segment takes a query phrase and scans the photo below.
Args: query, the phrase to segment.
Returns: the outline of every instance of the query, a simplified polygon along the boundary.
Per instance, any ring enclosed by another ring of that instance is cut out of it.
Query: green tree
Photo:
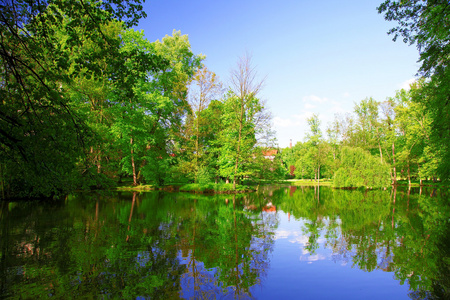
[[[314,178],[320,182],[321,172],[321,167],[323,167],[327,159],[328,151],[328,146],[322,137],[322,133],[320,127],[320,120],[318,116],[314,114],[309,118],[308,117],[307,122],[310,127],[309,133],[308,133],[306,138],[310,146],[309,150],[311,159],[312,159],[312,163],[314,171]]]
[[[103,70],[98,62],[108,57],[109,64],[105,76],[110,82],[130,92],[122,78],[127,75],[124,66],[125,60],[120,56],[117,36],[107,34],[108,24],[114,20],[123,20],[125,26],[135,25],[138,19],[145,14],[141,10],[140,1],[126,1],[117,6],[114,1],[93,2],[71,1],[6,1],[1,4],[2,17],[0,21],[2,28],[0,46],[0,81],[9,83],[1,85],[0,92],[2,99],[0,110],[0,173],[5,191],[2,196],[11,197],[50,196],[74,189],[74,169],[90,131],[86,125],[84,118],[72,105],[70,95],[66,91],[78,76],[100,76]],[[157,69],[159,61],[145,61],[138,65],[151,65]],[[96,45],[98,51],[83,51],[83,49],[93,49],[92,45]]]
[[[214,128],[214,122],[206,111],[211,101],[221,97],[222,85],[214,73],[203,67],[197,71],[190,86],[188,101],[189,100],[190,109],[184,125],[184,130],[185,134],[184,138],[183,147],[185,150],[185,155],[187,159],[182,162],[186,165],[185,172],[194,174],[194,179],[197,183],[199,179],[198,174],[201,171],[203,180],[210,176],[203,176],[210,173],[208,162],[208,152],[210,145],[211,132]]]
[[[379,104],[382,116],[380,119],[379,124],[380,128],[379,131],[383,133],[379,143],[381,154],[384,152],[384,161],[390,163],[392,167],[392,181],[394,185],[397,181],[397,166],[398,150],[399,142],[397,129],[395,124],[396,118],[396,110],[397,102],[391,98]]]
[[[426,77],[442,72],[447,68],[450,56],[450,46],[449,42],[450,36],[450,24],[448,21],[450,17],[450,8],[447,0],[403,1],[396,1],[386,0],[377,8],[379,13],[384,13],[387,21],[397,21],[399,25],[391,29],[388,33],[393,35],[394,42],[400,35],[405,43],[416,44],[420,54],[420,60],[422,64],[419,70]]]
[[[338,169],[339,165],[339,149],[341,145],[342,141],[342,137],[343,131],[342,124],[339,119],[338,115],[336,115],[332,123],[328,124],[326,132],[328,137],[327,141],[329,145],[330,149],[329,161],[328,161],[327,165],[329,165],[331,176],[329,177],[334,177],[334,172]]]
[[[270,117],[263,103],[257,96],[263,86],[263,81],[258,81],[256,70],[252,67],[250,57],[247,55],[240,59],[235,70],[231,72],[231,87],[224,100],[224,113],[222,117],[223,127],[220,136],[221,151],[219,159],[220,169],[220,176],[233,179],[233,187],[236,188],[236,181],[244,176],[250,175],[248,166],[251,162],[253,151],[259,137],[265,135],[270,130]]]
[[[394,34],[394,41],[399,36],[403,37],[404,42],[417,45],[420,55],[421,66],[418,73],[430,78],[430,82],[421,89],[421,97],[417,97],[417,101],[426,107],[431,119],[431,129],[430,142],[432,146],[429,152],[429,156],[437,157],[440,162],[437,171],[442,180],[450,178],[450,169],[448,163],[450,159],[450,106],[447,101],[450,89],[450,72],[448,68],[450,54],[450,27],[449,23],[450,7],[447,1],[393,1],[387,0],[378,7],[378,13],[385,13],[385,19],[389,21],[397,21],[398,25],[390,30],[388,34]]]
[[[423,79],[419,81],[411,85],[411,89],[407,91],[402,90],[398,92],[395,98],[399,103],[396,109],[397,117],[397,126],[401,134],[401,138],[404,145],[400,154],[400,162],[407,170],[409,182],[411,175],[411,170],[414,170],[413,175],[417,176],[421,179],[432,178],[437,176],[437,171],[440,163],[439,156],[435,154],[441,152],[436,148],[436,144],[431,142],[431,118],[430,114],[422,104],[423,90],[427,83]]]
[[[169,141],[173,138],[171,134],[179,128],[181,120],[187,109],[187,87],[203,56],[196,56],[191,52],[188,37],[174,30],[173,36],[167,36],[160,42],[151,43],[143,37],[143,32],[130,31],[124,34],[125,43],[122,47],[123,51],[138,51],[151,55],[155,53],[169,63],[161,71],[145,70],[138,74],[140,79],[134,86],[134,96],[122,102],[119,98],[122,94],[115,94],[115,102],[120,104],[115,106],[116,121],[112,127],[121,149],[122,155],[121,163],[125,172],[133,177],[133,184],[137,185],[140,177],[154,182],[158,185],[162,185],[168,178],[171,163],[173,159]],[[134,68],[136,61],[129,59],[129,68]]]
[[[381,144],[382,144],[382,138],[383,134],[379,119],[379,103],[370,97],[363,100],[358,104],[356,104],[354,109],[357,119],[358,130],[357,133],[357,145],[362,148],[371,151],[372,154],[379,153],[381,162],[383,160],[383,156]]]
[[[341,188],[344,187],[354,187],[377,188],[389,186],[390,172],[390,167],[388,164],[382,163],[376,158],[370,155],[370,153],[360,148],[343,147],[341,151],[341,160],[340,167],[335,173],[333,181],[333,186]]]

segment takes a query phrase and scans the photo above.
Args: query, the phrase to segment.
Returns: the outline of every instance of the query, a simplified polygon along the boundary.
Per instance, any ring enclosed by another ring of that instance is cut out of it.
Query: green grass
[[[448,181],[443,182],[441,181],[434,182],[431,180],[423,180],[422,182],[422,186],[444,187],[448,187],[450,186],[450,182]],[[398,180],[397,183],[398,186],[408,186],[408,180]],[[412,180],[411,183],[411,187],[420,187],[420,181],[418,180]]]
[[[169,184],[163,187],[159,187],[149,184],[141,184],[137,186],[132,186],[132,180],[122,182],[114,189],[118,191],[144,191],[159,190],[178,191],[196,193],[214,193],[218,194],[233,193],[233,184],[218,183],[198,184],[193,183],[189,184],[179,183],[175,183]],[[290,180],[268,181],[263,180],[259,181],[246,182],[247,185],[236,185],[236,192],[246,192],[255,190],[255,185],[274,184],[288,184],[298,186],[317,186],[317,180],[303,179],[288,179]],[[444,187],[450,187],[450,182],[442,182],[424,181],[422,182],[423,186]],[[321,179],[319,183],[320,186],[332,186],[333,180],[331,179]],[[397,180],[397,186],[408,186],[408,180]],[[414,180],[410,183],[412,187],[420,187],[419,181]]]
[[[154,185],[148,184],[141,184],[137,186],[133,186],[131,182],[121,183],[121,184],[114,189],[117,191],[146,191],[157,190],[176,191],[196,193],[206,193],[216,194],[235,193],[233,188],[233,184],[229,184],[221,183],[217,184],[213,183],[203,184],[197,184],[193,183],[189,184],[169,184],[162,187],[158,187]],[[236,185],[236,192],[239,193],[252,191],[255,189],[244,185]]]
[[[291,180],[286,180],[283,182],[290,184],[298,186],[313,186],[317,185],[317,180],[303,179],[289,179]],[[446,187],[450,187],[450,182],[442,182],[440,181],[434,182],[430,180],[429,181],[423,180],[422,182],[422,186]],[[332,186],[333,180],[331,179],[321,179],[319,185],[322,186]],[[397,183],[398,186],[408,186],[408,181],[406,180],[398,180]],[[420,187],[420,184],[418,180],[417,181],[413,180],[412,182],[411,180],[411,186],[414,187]]]
[[[147,184],[145,185],[141,185],[133,186],[133,185],[129,183],[128,185],[122,185],[115,188],[118,191],[144,191],[155,190],[156,188],[155,186]]]
[[[223,183],[215,184],[216,183],[201,184],[191,183],[193,184],[188,184],[181,186],[179,190],[184,192],[201,193],[230,193],[234,192],[233,185],[234,184],[227,184]],[[236,191],[239,192],[243,192],[252,190],[248,187],[243,185],[236,185]]]
[[[285,180],[285,182],[296,186],[317,186],[318,182],[320,186],[331,186],[333,181],[330,179],[321,179],[319,183],[317,180],[303,179],[288,179],[290,180]]]

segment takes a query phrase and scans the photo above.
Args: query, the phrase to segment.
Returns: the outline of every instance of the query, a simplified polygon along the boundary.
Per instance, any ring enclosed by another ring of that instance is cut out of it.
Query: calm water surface
[[[347,191],[324,188],[274,186],[260,189],[258,193],[234,196],[230,195],[202,196],[180,193],[149,192],[145,193],[78,194],[56,202],[1,202],[0,245],[0,298],[17,299],[56,298],[196,299],[449,299],[450,237],[448,190],[425,189],[377,191]]]

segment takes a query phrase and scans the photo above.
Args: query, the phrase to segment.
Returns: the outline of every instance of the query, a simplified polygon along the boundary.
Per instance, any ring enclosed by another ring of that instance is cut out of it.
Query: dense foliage
[[[254,171],[261,160],[252,160],[261,151],[258,142],[270,129],[270,116],[257,96],[256,88],[239,96],[232,87],[223,88],[217,77],[201,63],[205,56],[193,53],[187,36],[177,31],[155,42],[146,41],[144,33],[130,28],[144,15],[139,1],[94,1],[86,2],[74,0],[54,1],[49,0],[36,3],[28,1],[2,1],[0,68],[0,155],[0,189],[2,198],[21,197],[47,197],[64,194],[77,188],[103,188],[111,186],[129,176],[134,184],[149,183],[160,186],[172,181],[212,182],[265,176]],[[248,80],[247,75],[256,76],[248,57],[238,64],[236,81]],[[261,169],[274,168],[274,164],[268,160]]]
[[[358,148],[343,147],[341,154],[341,163],[339,169],[335,172],[334,177],[333,186],[338,187],[359,187],[376,188],[388,186],[390,181],[390,166],[381,162],[376,158],[370,155],[370,153]]]
[[[429,134],[425,137],[428,145],[427,153],[435,162],[433,167],[439,177],[443,180],[450,180],[450,105],[449,101],[450,89],[450,73],[449,69],[450,51],[450,6],[447,0],[407,1],[393,1],[387,0],[378,7],[379,13],[385,13],[385,20],[398,22],[398,26],[393,28],[389,33],[394,35],[394,41],[400,34],[405,42],[417,45],[420,55],[421,66],[418,72],[428,80],[420,84],[412,97],[412,102],[419,106],[419,111],[425,111],[429,122]]]

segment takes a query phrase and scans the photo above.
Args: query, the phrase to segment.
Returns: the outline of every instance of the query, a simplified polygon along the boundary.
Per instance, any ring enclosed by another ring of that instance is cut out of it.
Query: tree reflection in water
[[[87,297],[172,299],[181,298],[209,299],[214,298],[252,298],[256,287],[270,286],[271,271],[279,265],[271,265],[279,231],[280,218],[299,223],[299,237],[303,242],[301,257],[311,261],[322,259],[323,248],[331,250],[330,260],[356,267],[367,272],[378,271],[393,272],[398,282],[409,284],[411,291],[409,296],[414,299],[449,299],[449,209],[447,192],[422,189],[382,191],[348,191],[325,188],[268,188],[260,188],[258,193],[233,196],[201,196],[188,194],[151,192],[142,194],[126,194],[95,195],[81,194],[55,203],[26,202],[1,204],[0,268],[0,298],[33,298],[55,296]],[[296,266],[294,262],[283,273],[276,276],[289,276]]]
[[[232,201],[225,199],[225,205],[220,205],[215,209],[207,211],[207,215],[196,216],[198,209],[193,209],[193,214],[186,227],[189,227],[192,234],[189,241],[183,245],[189,247],[188,251],[183,251],[182,259],[187,262],[188,270],[182,277],[182,294],[183,298],[208,299],[232,296],[236,298],[245,298],[250,296],[249,288],[260,283],[261,279],[269,266],[268,255],[273,244],[273,230],[275,225],[272,218],[267,217],[266,213],[258,214],[252,214],[239,207],[239,200],[232,196]]]
[[[133,298],[140,296],[155,299],[180,298],[209,298],[218,296],[231,295],[238,297],[249,296],[249,287],[259,283],[269,264],[268,256],[273,243],[273,220],[258,213],[243,210],[244,197],[232,197],[231,201],[224,201],[223,197],[204,197],[200,199],[190,199],[189,195],[181,194],[151,193],[140,195],[135,193],[103,196],[79,195],[58,203],[2,203],[1,220],[2,231],[1,242],[2,255],[1,266],[1,297],[26,298],[48,296],[95,297],[102,295],[108,297]]]
[[[289,193],[279,190],[274,197],[279,208],[298,219],[304,221],[303,232],[308,239],[304,249],[312,255],[320,245],[316,242],[319,236],[325,239],[323,246],[332,250],[332,258],[335,262],[348,263],[368,272],[379,270],[395,273],[395,277],[401,284],[408,283],[411,291],[409,296],[414,299],[450,299],[449,228],[450,208],[448,204],[448,194],[446,190],[424,189],[394,189],[390,191],[373,190],[359,191],[336,190],[320,187],[320,200],[318,191],[313,188],[303,187]]]

